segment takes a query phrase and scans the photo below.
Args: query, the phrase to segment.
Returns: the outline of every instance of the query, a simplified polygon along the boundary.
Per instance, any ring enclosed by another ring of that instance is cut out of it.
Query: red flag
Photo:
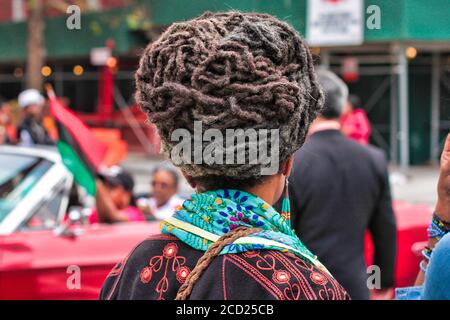
[[[107,151],[106,145],[97,139],[92,132],[78,116],[69,109],[61,102],[57,99],[52,89],[48,88],[48,95],[50,102],[50,109],[52,114],[55,119],[58,129],[59,135],[59,139],[70,145],[80,158],[90,170],[95,169],[96,172],[102,164]]]

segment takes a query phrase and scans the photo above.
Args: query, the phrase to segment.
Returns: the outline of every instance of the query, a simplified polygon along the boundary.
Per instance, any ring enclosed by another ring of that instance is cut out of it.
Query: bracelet
[[[444,220],[439,217],[435,211],[433,214],[433,220],[435,220],[440,226],[448,231],[450,231],[450,222]]]
[[[430,249],[432,248],[426,247],[421,251],[423,252],[421,252],[424,259],[424,260],[429,261],[431,257],[432,251],[434,250]]]
[[[432,221],[429,226],[427,230],[428,232],[428,237],[431,239],[435,239],[439,240],[448,233],[450,232],[450,225],[448,222],[441,220],[434,212],[432,219]]]
[[[425,264],[425,260],[422,260],[419,265],[422,272],[426,273],[427,268],[428,267],[423,264]]]

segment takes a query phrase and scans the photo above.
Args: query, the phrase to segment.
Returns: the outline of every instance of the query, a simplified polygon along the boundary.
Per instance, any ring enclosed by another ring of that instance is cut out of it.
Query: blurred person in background
[[[359,96],[351,94],[353,95],[350,95],[341,119],[342,132],[349,138],[358,142],[364,145],[368,145],[371,132],[371,126],[366,113],[363,109],[359,108],[361,102]]]
[[[89,223],[110,223],[134,221],[145,221],[144,214],[139,209],[134,206],[133,196],[134,180],[130,173],[118,166],[114,166],[101,171],[97,180],[96,201],[96,207],[89,218]]]
[[[415,287],[401,288],[397,288],[396,297],[399,300],[450,300],[450,133],[447,137],[441,159],[440,174],[438,182],[438,199],[432,219],[428,229],[428,244],[422,252],[423,258],[420,264],[420,270]]]
[[[293,171],[290,177],[290,190],[292,214],[292,226],[305,243],[318,257],[349,293],[352,299],[370,299],[369,290],[366,284],[367,278],[364,250],[365,233],[369,228],[374,244],[374,264],[381,268],[381,289],[375,293],[374,298],[393,298],[394,268],[396,253],[396,223],[392,208],[386,158],[383,152],[371,146],[363,146],[347,138],[341,133],[340,118],[347,102],[348,89],[344,82],[332,72],[325,70],[318,70],[318,78],[325,95],[325,104],[320,116],[314,121],[310,128],[308,141],[295,155]]]
[[[12,107],[10,103],[2,97],[0,95],[0,144],[14,144],[17,142],[16,133],[17,135],[17,130],[14,124],[13,120]]]
[[[43,124],[45,98],[35,89],[28,89],[19,94],[18,100],[19,106],[23,112],[23,119],[18,127],[17,134],[20,145],[29,147],[36,145],[53,145],[54,143]]]
[[[147,198],[139,198],[137,201],[138,207],[143,211],[147,218],[147,220],[163,220],[173,215],[177,207],[183,203],[184,199],[178,196],[179,180],[177,172],[173,169],[166,167],[158,167],[153,172],[151,185],[152,189],[151,196]]]

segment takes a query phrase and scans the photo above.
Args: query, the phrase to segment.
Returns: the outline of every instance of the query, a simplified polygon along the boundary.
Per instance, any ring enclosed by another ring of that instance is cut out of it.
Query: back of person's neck
[[[311,125],[308,134],[308,136],[310,136],[317,132],[329,130],[340,130],[341,128],[341,123],[340,125],[339,119],[333,119],[317,118]]]
[[[270,205],[272,205],[280,198],[273,192],[279,188],[277,180],[273,178],[276,176],[271,176],[266,178],[263,182],[256,185],[252,187],[246,188],[244,187],[235,190],[238,190],[246,192],[259,198],[266,202]],[[210,191],[214,191],[214,189],[209,190],[202,188],[196,188],[196,193],[202,193]]]

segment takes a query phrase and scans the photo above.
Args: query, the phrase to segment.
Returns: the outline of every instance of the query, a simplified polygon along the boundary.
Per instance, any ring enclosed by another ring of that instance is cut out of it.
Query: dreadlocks
[[[148,117],[156,126],[162,141],[163,151],[169,155],[174,144],[171,140],[171,134],[175,129],[184,128],[193,133],[194,121],[201,121],[204,129],[214,128],[223,131],[230,128],[279,129],[279,148],[280,162],[284,161],[303,144],[309,126],[323,105],[323,96],[315,76],[311,54],[304,40],[287,24],[267,14],[230,12],[226,13],[207,13],[195,19],[171,25],[158,40],[150,44],[143,53],[136,76],[136,100]],[[224,164],[191,164],[181,164],[182,169],[191,177],[203,178],[211,176],[238,179],[253,179],[259,177],[261,164],[228,165]]]

